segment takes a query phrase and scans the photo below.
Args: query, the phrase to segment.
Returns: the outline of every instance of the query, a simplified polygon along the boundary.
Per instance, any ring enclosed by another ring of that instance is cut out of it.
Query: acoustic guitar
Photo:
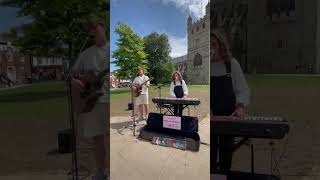
[[[140,96],[140,95],[142,91],[142,86],[146,84],[148,82],[153,80],[154,78],[152,77],[150,78],[141,84],[139,85],[135,84],[131,84],[131,90],[134,97],[136,97]]]
[[[80,90],[76,87],[72,86],[73,105],[74,105],[76,113],[77,112],[79,112],[84,113],[92,111],[99,97],[103,95],[102,89],[101,91],[105,78],[105,76],[110,72],[106,70],[104,70],[97,75],[92,71],[90,71],[84,75],[81,76],[77,79],[81,81],[83,85],[83,89]]]

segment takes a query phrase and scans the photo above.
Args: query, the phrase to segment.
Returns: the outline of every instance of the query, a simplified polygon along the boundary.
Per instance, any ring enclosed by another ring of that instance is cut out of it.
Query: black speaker
[[[279,180],[281,179],[276,176],[269,175],[265,174],[258,174],[254,173],[254,174],[246,172],[231,172],[229,175],[228,173],[227,180]]]
[[[181,119],[181,131],[192,132],[198,132],[198,118],[196,117],[186,116],[182,116]],[[155,113],[149,113],[148,119],[147,120],[147,124],[149,128],[156,130],[160,130],[169,129],[163,127],[163,114]]]
[[[58,152],[61,153],[71,153],[73,152],[73,148],[72,143],[73,145],[72,141],[73,143],[72,136],[72,129],[66,129],[58,131]]]
[[[129,103],[128,104],[128,110],[133,110],[133,103],[131,102]]]

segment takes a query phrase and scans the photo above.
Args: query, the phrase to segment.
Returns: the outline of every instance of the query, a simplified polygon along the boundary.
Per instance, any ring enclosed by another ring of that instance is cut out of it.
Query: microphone
[[[162,84],[160,85],[159,85],[154,89],[159,89],[164,86],[166,85]]]

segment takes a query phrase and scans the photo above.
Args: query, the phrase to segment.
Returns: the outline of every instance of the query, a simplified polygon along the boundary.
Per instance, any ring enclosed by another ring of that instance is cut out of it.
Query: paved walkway
[[[134,180],[194,180],[198,179],[203,180],[210,179],[209,169],[210,165],[209,155],[210,146],[201,144],[199,152],[184,151],[178,149],[153,145],[151,142],[140,140],[134,138],[132,129],[128,128],[124,129],[121,127],[132,124],[129,117],[111,117],[111,127],[110,131],[111,135],[111,180],[123,180],[127,179]],[[209,143],[210,128],[209,127],[209,118],[206,118],[199,122],[199,132],[202,142]],[[140,134],[138,129],[136,135]]]

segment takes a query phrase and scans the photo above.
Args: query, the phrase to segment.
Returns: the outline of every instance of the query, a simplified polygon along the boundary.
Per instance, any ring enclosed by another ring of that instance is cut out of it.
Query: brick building
[[[32,57],[32,67],[33,65],[32,72],[32,76],[34,80],[60,80],[64,79],[65,73],[64,74],[65,71],[64,67],[63,60],[62,58],[54,57]]]
[[[9,42],[0,41],[0,74],[5,75],[15,84],[20,84],[24,82],[27,78],[31,78],[32,71],[32,67],[31,56],[20,53],[18,48],[17,48]]]

